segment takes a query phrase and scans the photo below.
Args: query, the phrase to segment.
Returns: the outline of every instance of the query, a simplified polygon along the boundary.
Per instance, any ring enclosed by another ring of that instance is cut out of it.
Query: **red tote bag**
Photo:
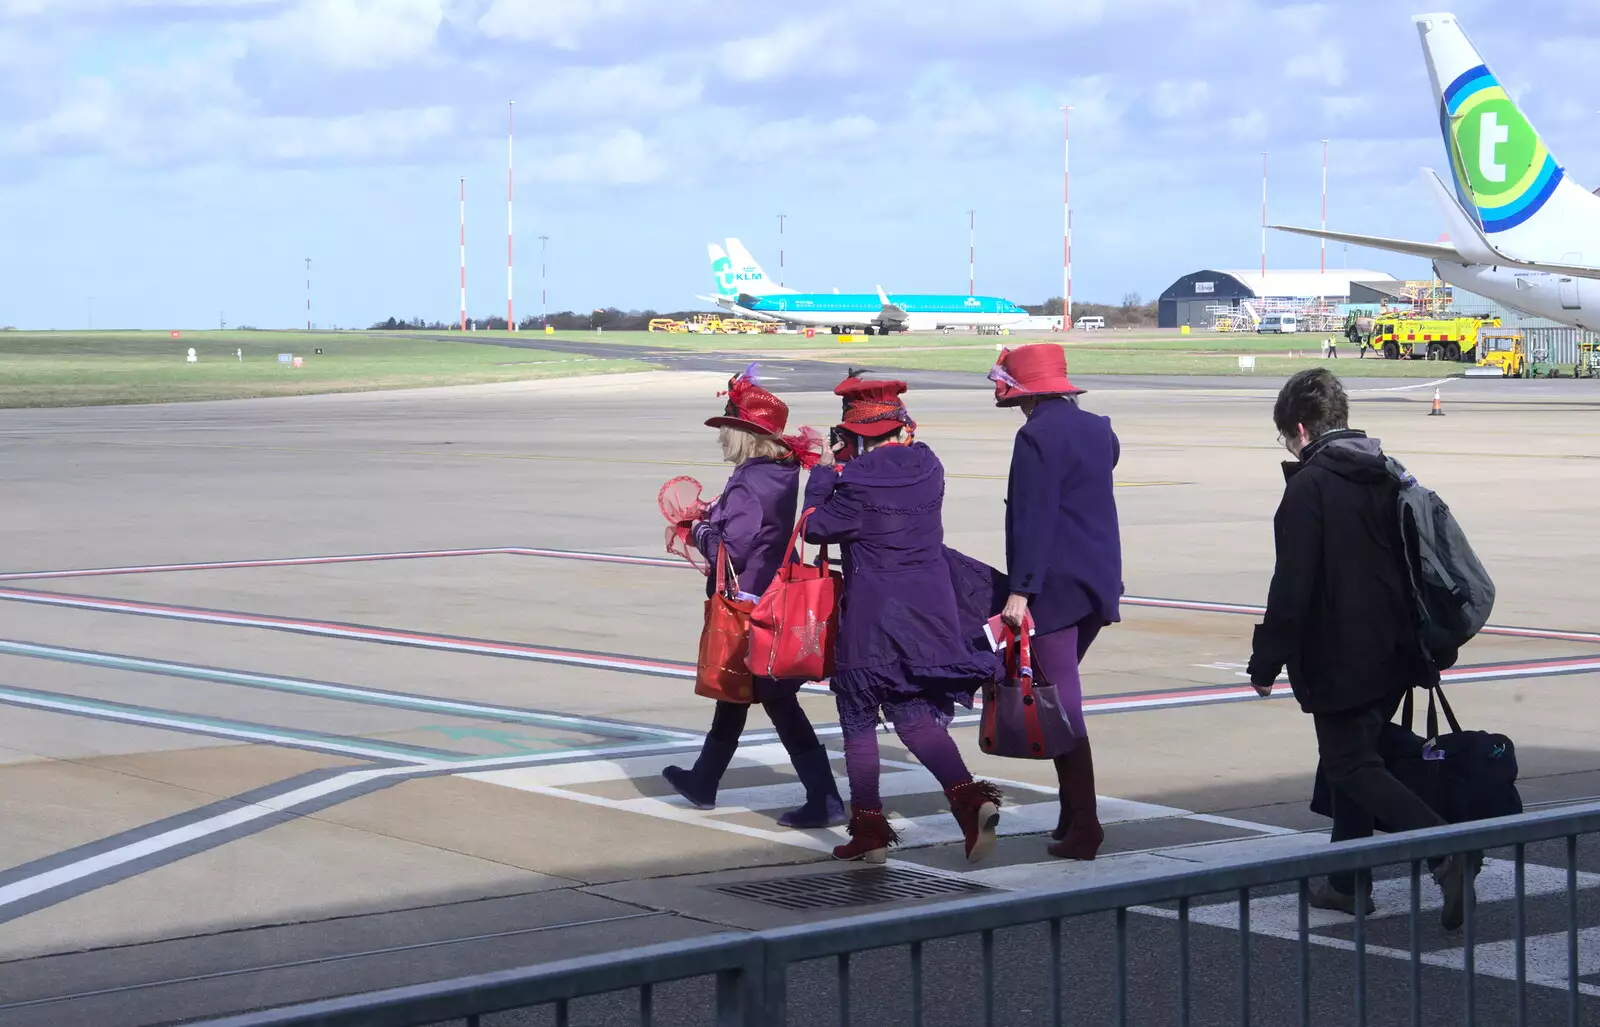
[[[737,578],[731,591],[728,584],[731,568],[726,546],[721,546],[717,570],[715,591],[705,604],[705,618],[698,654],[695,693],[706,698],[747,705],[753,701],[753,682],[748,663],[750,614],[754,603],[737,597]]]
[[[1022,759],[1050,759],[1068,754],[1076,745],[1077,739],[1060,701],[1055,685],[1036,675],[1032,665],[1030,631],[1032,624],[1029,617],[1020,632],[1004,626],[1000,640],[1005,649],[1005,681],[988,683],[984,688],[979,737],[980,750],[989,755]]]
[[[829,567],[826,545],[821,548],[818,567],[805,564],[801,555],[804,525],[813,510],[806,510],[798,520],[785,561],[750,615],[749,669],[756,676],[779,679],[821,680],[831,676],[837,628],[837,607],[842,588],[842,575]]]

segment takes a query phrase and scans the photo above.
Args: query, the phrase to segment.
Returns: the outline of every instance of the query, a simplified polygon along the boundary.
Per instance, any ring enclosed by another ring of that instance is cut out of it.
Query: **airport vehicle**
[[[1488,328],[1479,333],[1476,365],[1465,373],[1469,377],[1524,377],[1528,369],[1522,333],[1510,329]]]
[[[1592,341],[1584,341],[1579,344],[1579,353],[1578,360],[1574,368],[1574,377],[1587,378],[1593,378],[1600,377],[1600,343]]]
[[[1298,317],[1293,314],[1270,314],[1263,317],[1256,329],[1257,334],[1293,334],[1299,331]]]
[[[1084,316],[1077,319],[1075,323],[1077,328],[1085,330],[1105,329],[1105,320],[1103,316]]]
[[[664,332],[676,334],[689,332],[689,327],[683,322],[666,318],[657,318],[650,321],[648,325],[648,332]]]
[[[1005,327],[1026,321],[1031,315],[1020,305],[999,297],[958,294],[887,294],[880,286],[875,293],[801,293],[772,283],[770,278],[737,239],[727,239],[727,252],[714,244],[708,246],[718,295],[701,297],[737,317],[831,330],[835,334],[847,334],[859,330],[868,335],[892,332],[966,328]]]
[[[1451,13],[1415,15],[1414,19],[1430,75],[1454,191],[1432,169],[1423,169],[1424,182],[1444,217],[1449,240],[1433,243],[1275,225],[1282,231],[1429,258],[1440,279],[1520,311],[1586,329],[1600,329],[1600,251],[1600,197],[1574,182],[1489,68]]]
[[[1479,331],[1485,328],[1501,328],[1499,318],[1460,317],[1432,318],[1388,314],[1376,318],[1372,332],[1364,345],[1387,359],[1473,360],[1477,351]]]

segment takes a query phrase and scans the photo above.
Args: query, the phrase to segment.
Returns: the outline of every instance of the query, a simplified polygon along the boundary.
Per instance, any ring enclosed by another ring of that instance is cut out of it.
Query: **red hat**
[[[759,385],[758,364],[752,364],[731,379],[726,393],[718,393],[729,397],[723,415],[710,418],[704,423],[710,427],[733,427],[773,438],[781,437],[787,424],[788,408],[785,403]]]
[[[998,361],[987,376],[995,383],[996,406],[1014,406],[1027,397],[1044,396],[1077,395],[1086,391],[1073,385],[1067,377],[1067,361],[1063,347],[1055,342],[1024,345],[1014,350],[1002,350]]]
[[[710,427],[728,427],[747,431],[781,442],[794,456],[803,468],[810,468],[820,460],[821,438],[811,427],[802,428],[796,436],[784,435],[789,412],[785,403],[759,385],[758,364],[752,363],[743,371],[731,378],[727,392],[728,401],[723,415],[710,418],[704,423]]]
[[[899,397],[909,386],[903,381],[862,380],[853,369],[847,378],[832,390],[843,399],[843,412],[840,427],[864,437],[872,438],[890,434],[899,429],[915,430],[915,424]]]

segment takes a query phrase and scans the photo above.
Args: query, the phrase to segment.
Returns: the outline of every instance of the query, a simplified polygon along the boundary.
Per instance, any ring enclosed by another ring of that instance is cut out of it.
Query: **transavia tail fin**
[[[758,297],[762,296],[793,293],[795,290],[784,288],[772,280],[738,239],[730,238],[726,240],[735,292]]]
[[[731,260],[721,247],[713,243],[707,246],[718,297],[735,300],[740,292],[734,281]]]
[[[1497,250],[1516,258],[1543,257],[1555,248],[1581,264],[1581,254],[1569,253],[1571,240],[1593,236],[1587,229],[1600,227],[1600,199],[1570,181],[1533,126],[1488,67],[1452,13],[1415,15],[1414,19],[1428,67],[1457,198],[1465,212]]]

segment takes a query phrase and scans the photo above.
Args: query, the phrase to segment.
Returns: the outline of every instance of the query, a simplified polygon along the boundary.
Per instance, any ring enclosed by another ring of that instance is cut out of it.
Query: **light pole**
[[[967,212],[969,216],[969,296],[975,295],[975,210],[969,208]]]
[[[1322,214],[1321,227],[1324,234],[1327,229],[1327,182],[1328,160],[1328,149],[1329,139],[1322,140],[1323,146],[1322,193]],[[1321,271],[1326,274],[1326,237],[1321,238]]]
[[[1261,273],[1264,279],[1266,274],[1267,260],[1267,166],[1268,152],[1263,150],[1262,175],[1261,235]]]
[[[1070,198],[1070,112],[1073,108],[1070,104],[1061,108],[1064,114],[1064,279],[1063,302],[1063,331],[1069,331],[1072,327],[1072,276],[1071,243],[1072,236]]]
[[[549,239],[549,235],[540,235],[539,239],[541,243],[541,287],[542,327],[546,327],[548,323],[548,310],[546,269],[547,265],[546,256],[547,243]]]
[[[783,242],[786,214],[780,212],[777,216],[779,221],[780,231],[780,287],[783,287],[785,279],[785,254]]]
[[[307,293],[306,306],[307,314],[307,331],[311,330],[312,326],[311,288],[311,270],[312,258],[305,258],[307,281],[306,285]]]

